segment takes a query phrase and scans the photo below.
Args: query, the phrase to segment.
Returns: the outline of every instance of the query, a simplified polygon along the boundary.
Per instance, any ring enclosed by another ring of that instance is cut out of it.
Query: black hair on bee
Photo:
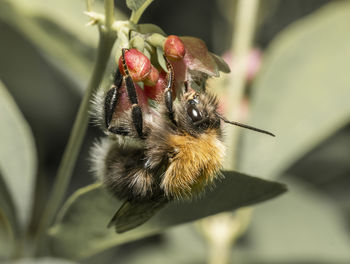
[[[143,113],[138,103],[133,83],[124,63],[125,76],[122,76],[118,68],[113,86],[104,94],[100,93],[95,97],[96,113],[99,122],[109,136],[95,145],[92,151],[93,168],[97,176],[101,178],[108,190],[116,197],[126,202],[118,209],[108,226],[115,226],[117,233],[126,231],[145,222],[171,200],[190,199],[204,190],[206,186],[210,186],[219,175],[224,160],[225,148],[223,141],[221,122],[229,123],[271,135],[273,135],[269,132],[227,120],[218,113],[218,100],[216,96],[208,92],[199,93],[189,88],[185,82],[182,95],[174,103],[171,94],[174,78],[172,65],[166,60],[168,69],[168,85],[158,99],[158,105],[148,113]],[[118,100],[121,85],[126,85],[129,98],[132,104],[131,109],[120,114],[115,119],[115,110]]]

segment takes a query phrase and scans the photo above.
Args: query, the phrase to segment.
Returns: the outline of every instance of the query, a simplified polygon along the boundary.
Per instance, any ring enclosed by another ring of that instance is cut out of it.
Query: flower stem
[[[105,12],[105,23],[107,31],[110,31],[114,22],[114,2],[109,0],[105,0],[104,4]]]
[[[241,102],[246,84],[246,77],[249,53],[252,45],[259,3],[259,0],[239,0],[238,3],[236,17],[234,27],[234,37],[231,50],[235,57],[235,65],[230,76],[230,87],[228,91],[227,97],[229,104],[238,108]],[[235,169],[235,161],[238,137],[240,130],[233,126],[227,126],[226,131],[227,136],[226,139],[226,144],[228,147],[224,166],[226,170],[231,170]],[[239,121],[239,109],[229,109],[225,116],[230,120]]]
[[[111,31],[107,31],[100,27],[100,36],[97,57],[92,75],[77,114],[69,140],[63,155],[53,187],[53,188],[42,217],[38,228],[35,240],[40,243],[46,230],[52,222],[64,197],[67,188],[71,178],[75,164],[79,154],[80,150],[87,128],[89,120],[89,115],[88,113],[91,97],[99,86],[102,80],[113,45],[115,41],[115,34]]]
[[[235,55],[235,63],[231,73],[228,92],[227,96],[229,104],[238,108],[241,102],[246,84],[246,76],[249,51],[250,51],[253,39],[258,8],[259,4],[259,0],[239,0],[238,2],[235,22],[234,27],[234,39],[232,43],[231,53]],[[204,222],[207,226],[207,233],[210,241],[209,248],[209,254],[208,263],[222,264],[233,263],[230,259],[231,253],[231,249],[235,242],[245,231],[250,221],[251,215],[251,209],[247,208],[243,208],[236,211],[236,215],[229,213],[225,213],[220,216],[215,216]],[[232,126],[226,126],[226,144],[228,147],[224,167],[228,170],[234,170],[236,167],[236,154],[239,129]],[[239,121],[238,113],[240,109],[228,109],[226,115],[229,120]]]
[[[133,10],[129,20],[135,24],[137,24],[143,13],[146,9],[153,1],[154,0],[146,0],[138,10],[134,11]]]
[[[86,0],[86,10],[89,12],[93,11],[92,10],[92,0]]]

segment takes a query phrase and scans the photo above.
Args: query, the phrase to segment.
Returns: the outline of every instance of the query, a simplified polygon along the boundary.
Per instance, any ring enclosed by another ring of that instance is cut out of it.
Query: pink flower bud
[[[177,36],[173,35],[171,35],[167,37],[164,44],[164,52],[167,57],[174,60],[178,60],[183,58],[186,52],[184,44],[181,39]]]
[[[122,112],[124,112],[132,107],[130,106],[132,106],[128,97],[126,87],[124,83],[123,85],[120,89],[120,95],[117,106],[115,110],[115,114],[117,118]],[[141,107],[144,111],[148,111],[148,101],[146,96],[144,90],[142,90],[140,86],[136,84],[134,84],[136,93],[137,95],[138,102]]]
[[[153,100],[162,99],[158,97],[164,92],[164,91],[167,85],[167,80],[166,75],[167,75],[165,71],[161,71],[159,74],[159,78],[155,86],[151,86],[145,85],[144,88],[145,95],[149,98]],[[172,92],[173,97],[173,101],[176,98],[175,87]]]
[[[148,86],[154,86],[156,85],[159,78],[159,71],[152,65],[151,64],[151,69],[149,74],[145,80],[144,79],[144,84]]]
[[[146,78],[149,74],[151,69],[151,64],[149,59],[142,53],[136,49],[125,50],[125,62],[128,68],[131,78],[136,82],[142,81],[146,79]],[[124,69],[122,61],[122,57],[120,57],[119,60],[119,68],[122,74],[125,75]]]

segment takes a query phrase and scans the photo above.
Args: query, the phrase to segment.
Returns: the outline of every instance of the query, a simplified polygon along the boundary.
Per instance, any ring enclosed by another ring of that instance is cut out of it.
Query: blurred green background
[[[269,264],[310,263],[350,263],[350,40],[350,1],[298,0],[265,0],[260,2],[254,45],[262,51],[262,66],[256,78],[250,83],[247,93],[250,109],[249,122],[255,126],[269,129],[278,135],[275,142],[245,131],[240,140],[238,160],[239,171],[269,179],[277,179],[288,184],[289,192],[282,197],[256,207],[248,230],[231,249],[231,263]],[[38,218],[48,195],[81,98],[92,70],[98,36],[96,28],[84,26],[89,20],[83,13],[85,1],[51,0],[0,0],[0,79],[8,89],[29,124],[33,134],[38,154],[38,173],[36,173],[34,217],[31,226],[35,229]],[[155,0],[141,18],[141,23],[152,23],[161,27],[167,34],[195,36],[204,40],[210,50],[220,55],[231,49],[236,1],[224,0]],[[207,263],[208,243],[195,224],[186,224],[157,235],[109,249],[80,261],[86,263]],[[102,135],[98,128],[90,125],[67,195],[94,181],[88,165],[89,149],[94,139]],[[128,19],[129,12],[124,1],[120,0],[115,2],[117,8],[116,19]],[[103,2],[95,1],[93,9],[103,11]],[[106,73],[112,74],[114,64],[112,59]],[[106,76],[106,84],[111,76]]]

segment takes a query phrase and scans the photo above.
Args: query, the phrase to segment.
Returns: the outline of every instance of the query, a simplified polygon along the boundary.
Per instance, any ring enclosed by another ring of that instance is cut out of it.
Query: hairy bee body
[[[206,186],[210,186],[219,175],[224,157],[225,148],[222,140],[221,121],[271,135],[273,133],[235,122],[229,121],[218,112],[218,99],[204,89],[207,75],[203,75],[200,71],[192,71],[182,86],[175,90],[175,75],[173,67],[165,54],[164,59],[167,69],[165,85],[160,82],[161,91],[155,102],[155,108],[151,108],[140,100],[137,91],[137,87],[130,73],[126,58],[128,50],[123,48],[119,65],[114,76],[113,83],[108,91],[97,93],[94,102],[95,116],[99,124],[108,136],[95,145],[92,150],[93,169],[97,175],[114,196],[124,201],[123,205],[116,212],[108,226],[114,225],[117,232],[123,232],[142,224],[150,218],[169,201],[183,199],[189,199],[203,192]],[[127,95],[130,109],[125,112],[122,98]],[[194,91],[191,87],[191,82],[203,88],[200,92]],[[173,91],[177,92],[177,100],[173,100]],[[134,50],[132,54],[139,53]],[[135,63],[134,59],[128,61]]]
[[[132,124],[131,111],[127,111],[112,120],[112,125],[123,129],[126,135],[115,135],[95,145],[93,151],[94,171],[100,176],[107,187],[117,198],[130,201],[138,201],[164,199],[171,200],[190,198],[202,192],[206,186],[212,184],[219,173],[224,156],[225,149],[222,140],[222,134],[219,117],[215,114],[218,106],[218,101],[214,95],[207,93],[196,94],[193,90],[182,95],[178,102],[174,102],[174,123],[168,117],[168,112],[165,105],[165,101],[160,98],[157,108],[148,113],[144,113],[143,128],[146,136],[142,139],[138,138],[137,132]],[[103,99],[103,95],[96,103],[97,104]]]

